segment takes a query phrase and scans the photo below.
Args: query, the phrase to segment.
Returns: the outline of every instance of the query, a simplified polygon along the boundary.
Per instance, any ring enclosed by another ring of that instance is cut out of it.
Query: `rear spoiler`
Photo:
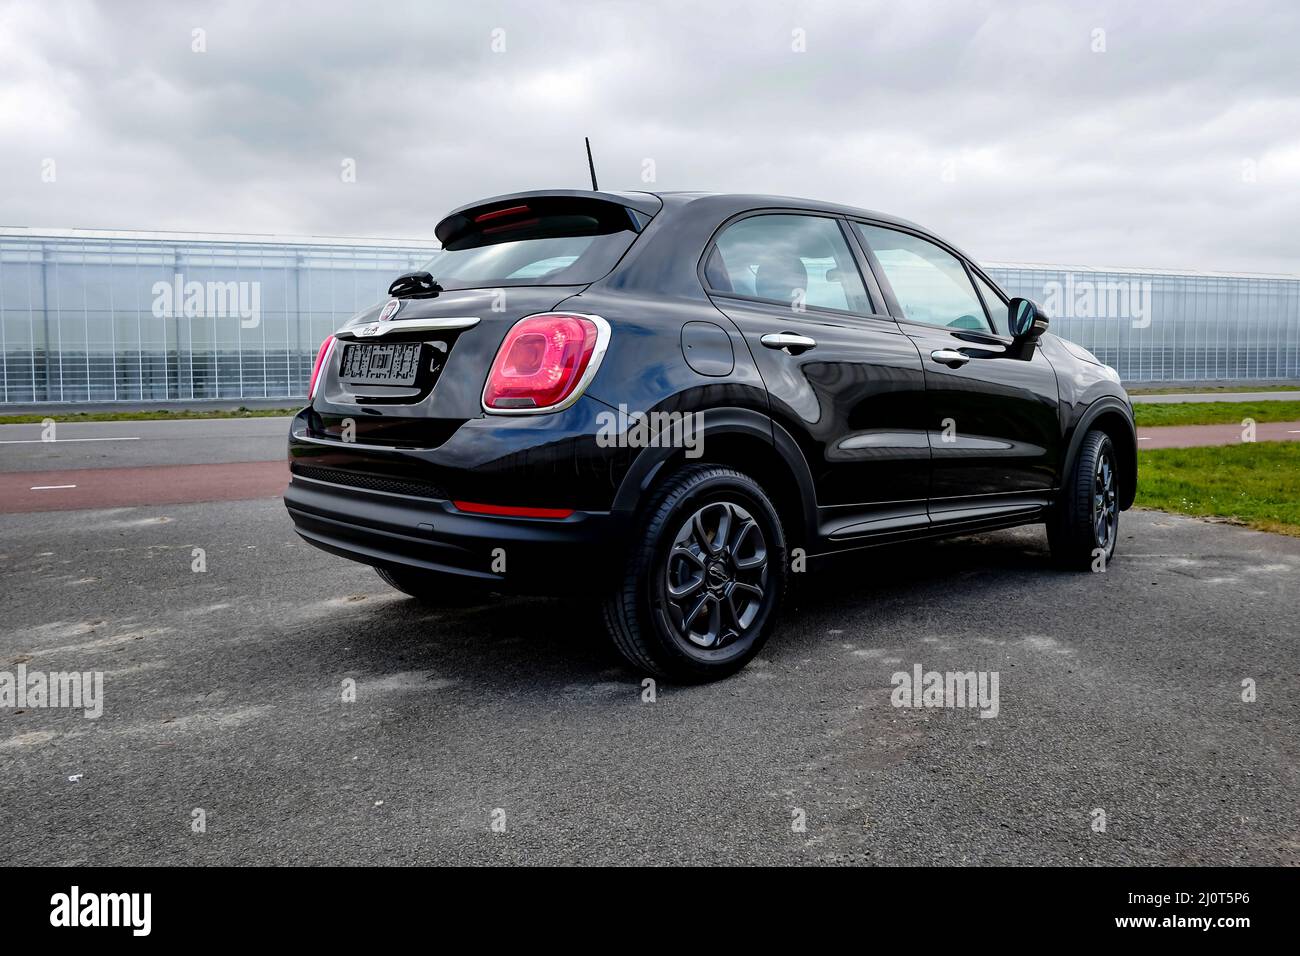
[[[603,218],[613,216],[626,217],[627,227],[638,233],[662,207],[662,201],[654,194],[638,192],[610,192],[586,190],[540,190],[498,196],[460,207],[443,218],[435,228],[435,236],[445,246],[486,220],[501,217],[503,221],[535,206],[555,208],[567,205],[566,199],[575,207],[595,211]]]

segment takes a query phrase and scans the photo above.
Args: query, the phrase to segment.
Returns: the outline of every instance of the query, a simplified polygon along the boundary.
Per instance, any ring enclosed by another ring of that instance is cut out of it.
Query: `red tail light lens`
[[[320,345],[313,369],[309,386],[308,397],[309,401],[314,398],[320,378],[320,373],[333,349],[333,345],[336,339],[331,335]]]
[[[523,318],[510,329],[500,347],[491,368],[483,396],[483,407],[489,411],[522,414],[559,410],[575,402],[595,374],[608,342],[609,325],[601,317],[566,313],[545,313]]]

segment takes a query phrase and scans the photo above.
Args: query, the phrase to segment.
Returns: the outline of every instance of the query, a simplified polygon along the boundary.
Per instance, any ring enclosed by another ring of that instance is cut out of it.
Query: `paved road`
[[[7,403],[0,406],[0,414],[11,415],[49,415],[58,419],[77,413],[152,411],[166,410],[225,411],[235,411],[242,408],[253,409],[299,409],[307,403],[304,396],[289,398],[197,399],[150,400],[144,401],[71,402]]]
[[[166,409],[216,409],[231,410],[244,407],[257,409],[299,407],[306,401],[302,397],[292,398],[197,400],[186,400],[130,402],[9,404],[2,406],[5,414],[51,414],[55,417],[80,412],[151,410]],[[1185,386],[1187,392],[1132,396],[1135,403],[1177,403],[1193,401],[1225,401],[1300,400],[1300,390],[1282,391],[1238,392],[1213,391],[1202,392],[1195,389],[1207,387],[1202,383]],[[1136,384],[1131,387],[1141,388],[1145,386]]]
[[[286,461],[255,462],[164,466],[141,468],[112,467],[71,471],[0,473],[0,513],[20,513],[124,507],[279,497],[290,480]]]
[[[582,607],[543,599],[511,599],[462,610],[429,610],[386,588],[370,571],[299,544],[277,500],[0,517],[0,669],[103,671],[104,715],[44,709],[0,712],[0,864],[625,862],[1125,864],[1300,863],[1300,686],[1295,598],[1300,540],[1152,513],[1126,514],[1120,555],[1105,575],[1048,570],[1042,533],[1032,528],[916,549],[878,552],[871,560],[814,572],[760,659],[734,680],[706,687],[659,686],[655,703],[642,702],[641,675],[621,666]],[[917,665],[940,671],[974,669],[999,673],[999,715],[891,707],[891,676]],[[193,548],[205,548],[206,572],[192,572]],[[1258,700],[1242,702],[1241,683],[1255,680]],[[340,701],[345,680],[356,682],[355,703]],[[205,811],[206,833],[192,832],[194,810]],[[1092,831],[1095,809],[1106,811],[1106,832]],[[492,832],[493,811],[504,811],[505,833]]]
[[[129,467],[284,460],[290,418],[264,418],[163,421],[56,423],[53,442],[42,440],[42,425],[0,425],[0,472],[72,470],[99,467]]]
[[[257,498],[278,495],[286,483],[285,446],[289,422],[287,417],[167,422],[68,423],[57,426],[54,442],[43,441],[41,425],[0,425],[0,512],[23,512]],[[1140,448],[1156,448],[1239,443],[1243,434],[1239,425],[1155,427],[1139,430]],[[1300,439],[1300,422],[1258,424],[1257,441]]]
[[[1261,392],[1217,392],[1174,394],[1135,395],[1130,397],[1135,404],[1175,404],[1191,402],[1252,402],[1274,400],[1300,400],[1300,391],[1265,391]]]
[[[1220,425],[1166,426],[1138,429],[1139,448],[1148,449],[1230,445],[1243,443],[1244,430],[1240,424]],[[1255,427],[1255,442],[1300,440],[1300,421],[1288,422],[1257,423]]]
[[[286,442],[290,419],[279,417],[219,420],[70,423],[57,424],[53,442],[44,440],[42,425],[0,425],[0,514],[278,497],[287,483]]]

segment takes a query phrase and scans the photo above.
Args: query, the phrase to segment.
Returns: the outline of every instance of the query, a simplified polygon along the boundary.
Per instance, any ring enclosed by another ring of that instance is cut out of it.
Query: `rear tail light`
[[[595,375],[607,347],[610,335],[609,324],[599,316],[570,313],[543,313],[522,318],[510,330],[499,348],[488,376],[482,399],[483,408],[489,412],[509,414],[528,414],[561,410],[575,403]]]
[[[308,394],[308,400],[313,399],[320,381],[321,373],[333,349],[336,338],[332,334],[320,345],[311,376]]]

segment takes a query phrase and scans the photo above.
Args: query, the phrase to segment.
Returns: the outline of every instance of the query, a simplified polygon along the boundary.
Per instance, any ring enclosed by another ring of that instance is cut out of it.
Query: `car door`
[[[880,293],[842,219],[810,212],[765,210],[747,213],[722,225],[702,260],[701,277],[716,307],[730,318],[744,336],[768,391],[773,419],[797,440],[811,469],[817,497],[823,545],[881,535],[891,536],[929,525],[926,508],[929,453],[924,420],[924,375],[917,349],[886,310]]]
[[[1061,442],[1058,387],[1054,369],[1038,347],[1019,348],[1007,333],[1006,306],[989,281],[977,275],[959,255],[926,237],[877,223],[855,222],[852,227],[862,242],[891,309],[904,333],[919,347],[926,382],[927,434],[931,450],[930,513],[935,524],[990,519],[1046,506],[1056,482]],[[983,296],[995,303],[986,308]]]

